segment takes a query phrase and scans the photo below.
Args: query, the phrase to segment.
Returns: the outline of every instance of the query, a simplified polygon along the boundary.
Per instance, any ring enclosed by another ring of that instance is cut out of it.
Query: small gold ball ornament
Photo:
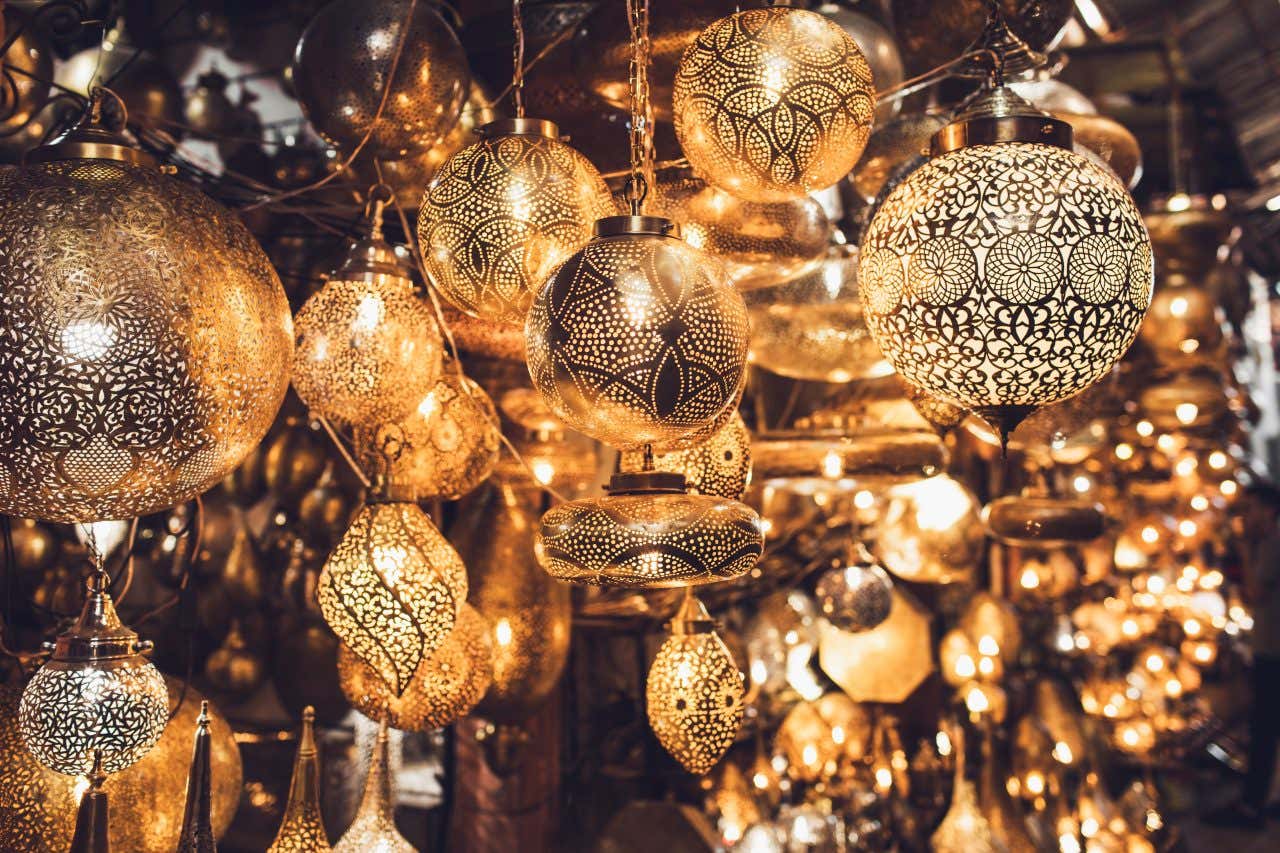
[[[536,296],[526,323],[526,346],[531,379],[553,412],[573,429],[621,449],[670,443],[718,418],[734,400],[745,377],[748,324],[743,298],[725,281],[723,267],[714,259],[675,236],[675,223],[659,217],[622,216],[598,220],[593,240],[562,264]]]
[[[519,118],[493,122],[479,129],[481,139],[451,156],[428,186],[420,208],[417,229],[425,266],[442,295],[458,309],[486,321],[505,323],[523,322],[535,291],[561,262],[584,245],[591,236],[590,223],[615,212],[607,187],[595,167],[580,153],[562,141],[553,122]]]
[[[766,202],[798,198],[834,185],[854,167],[866,144],[875,111],[875,96],[870,67],[854,40],[834,22],[812,12],[782,6],[738,12],[708,26],[684,54],[676,75],[673,102],[676,135],[695,172],[720,188],[749,201]]]

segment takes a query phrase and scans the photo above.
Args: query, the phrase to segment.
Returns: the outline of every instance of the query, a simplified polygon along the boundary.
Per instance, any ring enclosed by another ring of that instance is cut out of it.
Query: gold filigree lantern
[[[432,390],[442,372],[443,344],[437,322],[428,303],[414,291],[408,250],[390,246],[382,237],[381,212],[385,199],[374,191],[366,236],[349,246],[346,257],[332,277],[304,303],[295,320],[296,348],[293,382],[299,397],[313,413],[348,424],[376,426],[410,416]]]
[[[679,473],[685,477],[690,491],[696,494],[715,496],[737,501],[741,499],[751,479],[750,433],[736,408],[730,418],[704,441],[688,448],[658,448],[654,450],[652,464],[658,470]],[[621,455],[620,469],[625,472],[643,470],[645,455],[643,451],[629,451]]]
[[[83,522],[141,516],[188,500],[228,475],[264,436],[284,398],[292,351],[290,318],[285,293],[266,256],[239,218],[185,183],[163,175],[152,158],[103,125],[99,93],[80,124],[54,142],[29,152],[25,165],[0,174],[0,363],[5,364],[0,392],[0,513],[63,522]]]
[[[326,853],[331,850],[320,810],[319,777],[319,764],[314,731],[315,711],[308,705],[303,712],[302,727],[295,759],[285,813],[277,835],[266,853]]]
[[[1151,299],[1153,275],[1151,243],[1131,196],[1110,170],[1072,151],[1071,125],[1039,112],[1002,84],[979,92],[933,139],[933,156],[889,194],[864,233],[859,271],[868,327],[894,368],[912,385],[981,414],[1007,435],[1033,408],[1061,400],[1083,390],[1107,373],[1132,343]]]
[[[674,122],[679,143],[697,174],[720,188],[749,201],[766,202],[793,199],[830,187],[850,172],[865,147],[876,108],[871,69],[855,41],[835,23],[815,13],[784,6],[742,11],[716,21],[703,31],[685,53],[677,70],[673,96]]]
[[[677,237],[676,225],[665,218],[635,215],[603,218],[595,223],[595,238],[561,265],[535,297],[526,325],[527,358],[533,383],[553,412],[571,427],[597,440],[624,449],[672,442],[716,419],[731,405],[744,380],[748,329],[747,313],[741,296],[726,282],[720,263]]]
[[[594,166],[578,151],[561,141],[558,126],[548,121],[517,117],[493,122],[480,128],[481,139],[451,156],[432,180],[423,199],[417,225],[424,264],[441,294],[459,309],[482,320],[501,323],[522,323],[536,291],[559,264],[584,245],[591,236],[590,223],[615,212],[608,189]]]
[[[326,563],[320,575],[316,595],[322,614],[336,635],[379,674],[397,697],[404,694],[420,665],[447,641],[468,592],[466,570],[455,550],[416,504],[377,497],[362,509]]]
[[[384,720],[379,726],[372,750],[362,799],[350,826],[333,848],[334,853],[416,853],[416,849],[397,830],[394,817],[393,786],[389,756],[388,724]]]
[[[714,630],[714,624],[702,603],[690,595],[671,624],[671,634],[659,650],[648,673],[646,688],[647,713],[650,725],[662,745],[690,773],[703,775],[716,764],[735,740],[743,715],[743,678],[726,646]]]

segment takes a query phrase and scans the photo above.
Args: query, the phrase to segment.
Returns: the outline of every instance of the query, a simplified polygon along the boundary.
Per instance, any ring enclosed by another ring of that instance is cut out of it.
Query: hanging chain
[[[524,83],[524,69],[525,35],[522,14],[523,0],[512,0],[512,19],[514,35],[512,93],[516,118],[523,118],[525,114],[523,93]]]
[[[627,0],[627,7],[632,53],[629,69],[629,79],[631,95],[630,142],[630,162],[631,172],[625,191],[626,198],[630,205],[632,215],[639,215],[644,201],[653,180],[654,149],[653,140],[653,119],[648,77],[651,47],[649,37],[649,0]]]

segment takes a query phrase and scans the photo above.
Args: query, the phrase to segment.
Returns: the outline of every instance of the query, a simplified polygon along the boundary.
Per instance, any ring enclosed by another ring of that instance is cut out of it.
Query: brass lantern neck
[[[644,236],[654,236],[680,238],[679,226],[673,221],[664,217],[636,215],[603,217],[595,222],[593,232],[595,238],[620,238]]]
[[[156,168],[159,162],[152,156],[133,145],[122,133],[123,122],[120,127],[110,126],[102,108],[103,90],[96,88],[85,111],[73,126],[50,142],[28,151],[24,157],[24,163],[28,165],[78,159],[115,161],[148,168]]]
[[[1038,109],[1006,85],[1001,85],[985,87],[963,102],[953,120],[934,135],[931,144],[931,156],[937,156],[969,146],[1019,142],[1044,144],[1072,150],[1074,143],[1072,125]]]
[[[613,474],[607,487],[607,492],[612,496],[656,494],[684,494],[687,490],[687,480],[682,473],[648,470],[629,472],[620,472]]]
[[[691,594],[687,594],[684,599],[678,611],[669,624],[669,628],[672,635],[678,636],[713,633],[717,625],[700,599]]]
[[[369,233],[355,240],[349,245],[345,257],[333,275],[333,279],[347,281],[379,281],[388,278],[396,278],[411,282],[413,269],[409,256],[409,250],[405,247],[392,245],[383,238],[380,229],[371,229]]]
[[[476,132],[480,137],[488,139],[504,136],[532,136],[550,139],[560,139],[560,129],[556,123],[549,120],[521,117],[499,119],[485,124],[477,128]]]
[[[57,637],[51,661],[73,663],[92,662],[125,659],[149,648],[151,644],[139,642],[137,633],[121,623],[111,598],[105,587],[106,573],[96,572],[87,582],[86,599],[79,616],[70,629]]]
[[[1032,48],[1011,29],[999,0],[987,0],[988,14],[984,29],[964,53],[967,59],[952,72],[957,76],[981,78],[993,77],[998,84],[1008,77],[1046,66],[1048,59],[1045,53]]]

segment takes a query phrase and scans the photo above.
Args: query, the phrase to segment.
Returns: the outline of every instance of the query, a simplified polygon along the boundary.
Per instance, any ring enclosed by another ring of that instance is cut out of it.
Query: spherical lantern
[[[390,487],[407,491],[416,500],[440,497],[452,501],[472,490],[489,476],[498,460],[501,439],[497,413],[490,398],[479,385],[457,371],[455,364],[449,364],[430,392],[422,398],[409,415],[400,421],[356,430],[357,457],[366,470],[377,470],[385,464],[385,477]]]
[[[869,15],[836,2],[824,2],[814,10],[838,25],[853,39],[869,65],[875,90],[881,92],[893,89],[902,83],[905,74],[903,60],[897,44],[889,29]],[[875,119],[881,121],[891,118],[898,110],[902,100],[896,98],[877,104]]]
[[[888,618],[893,602],[893,584],[882,567],[877,565],[861,543],[857,543],[855,558],[846,565],[833,567],[819,576],[815,589],[815,596],[823,616],[840,630],[853,633],[863,632],[878,626]]]
[[[821,204],[809,197],[769,203],[745,201],[695,178],[659,184],[653,208],[679,223],[684,240],[723,261],[729,278],[739,290],[746,292],[785,277],[801,274],[821,261],[832,233],[832,226]]]
[[[893,371],[869,333],[858,294],[857,251],[852,246],[832,245],[813,269],[791,278],[782,279],[744,294],[751,323],[751,361],[762,368],[789,378],[820,382],[843,382],[887,376]]]
[[[406,249],[395,250],[383,240],[376,216],[368,236],[349,247],[347,257],[329,281],[304,303],[295,320],[296,348],[293,382],[299,397],[314,414],[356,425],[376,426],[410,416],[441,376],[443,345],[437,322],[428,303],[414,291]]]
[[[749,201],[766,202],[796,198],[830,187],[850,171],[865,147],[876,107],[871,69],[855,41],[835,23],[815,13],[786,7],[772,7],[738,12],[709,25],[686,51],[676,74],[673,102],[676,135],[695,172],[720,188]]]
[[[1076,150],[1080,153],[1095,157],[1112,169],[1122,184],[1131,189],[1138,183],[1144,173],[1141,149],[1137,140],[1131,131],[1123,125],[1107,116],[1053,111],[1054,116],[1072,125],[1076,142]]]
[[[233,470],[266,433],[284,397],[291,358],[291,327],[286,296],[267,258],[238,218],[188,185],[161,174],[153,160],[95,122],[93,114],[57,141],[30,152],[27,165],[0,173],[0,362],[8,366],[0,382],[0,513],[65,522],[84,522],[144,515],[192,499]]]
[[[743,298],[725,281],[720,264],[675,236],[673,222],[659,217],[621,217],[599,219],[592,242],[567,260],[536,295],[526,323],[527,358],[533,383],[555,414],[573,428],[593,438],[623,449],[672,442],[714,420],[731,405],[744,380],[748,324]]]
[[[137,634],[121,624],[105,586],[105,573],[93,574],[83,610],[73,627],[59,636],[53,655],[26,685],[19,707],[19,727],[25,744],[41,764],[65,775],[85,775],[98,766],[102,773],[114,773],[133,765],[155,745],[168,721],[168,695],[163,678],[142,652],[150,646],[139,642]]]
[[[876,127],[870,136],[864,152],[848,179],[854,190],[868,203],[873,202],[897,169],[928,151],[930,138],[948,122],[944,115],[929,113],[913,113],[902,115]]]
[[[310,21],[297,46],[292,72],[293,86],[305,114],[322,137],[349,154],[368,135],[365,151],[388,160],[400,159],[435,146],[456,124],[469,87],[470,75],[465,54],[454,32],[431,2],[418,2],[411,8],[410,0],[333,0]],[[392,62],[396,62],[394,77],[388,83]]]
[[[2,56],[5,66],[4,85],[0,94],[0,132],[5,136],[18,132],[39,113],[47,101],[50,88],[49,82],[53,75],[53,56],[47,45],[42,44],[33,22],[19,19],[16,15],[6,14],[0,27],[0,40],[5,38],[4,30],[9,30],[13,40]]]
[[[343,691],[354,708],[374,719],[385,719],[390,727],[406,731],[428,731],[440,728],[467,714],[484,695],[491,682],[493,672],[492,649],[487,621],[472,606],[463,604],[454,628],[443,645],[427,658],[412,678],[403,694],[396,697],[377,672],[345,645],[340,648],[338,662],[339,676]]]
[[[466,570],[456,552],[416,504],[378,499],[363,508],[323,568],[315,595],[322,613],[335,634],[379,674],[397,697],[403,694],[423,661],[448,640],[467,593]]]
[[[710,496],[687,494],[682,475],[648,471],[614,476],[605,497],[572,501],[554,507],[543,516],[535,543],[536,554],[544,569],[556,578],[595,585],[635,587],[679,587],[733,579],[751,570],[764,550],[760,517],[743,503]]]
[[[1224,338],[1225,316],[1217,298],[1207,288],[1190,284],[1183,276],[1170,275],[1155,292],[1149,312],[1149,318],[1140,329],[1139,341],[1149,349],[1162,367],[1184,367],[1202,362],[1214,362],[1221,357]]]
[[[655,449],[652,462],[657,470],[679,473],[685,477],[690,491],[696,494],[716,496],[736,501],[741,499],[747,488],[751,473],[750,434],[740,414],[735,410],[729,420],[701,444],[682,450]],[[644,453],[640,451],[629,451],[621,455],[620,470],[626,472],[642,470],[644,464]]]
[[[440,293],[460,310],[486,321],[504,323],[523,322],[534,294],[556,267],[586,243],[591,236],[590,223],[615,211],[606,185],[594,166],[581,154],[560,140],[559,129],[551,122],[520,118],[494,122],[480,128],[481,139],[450,157],[428,187],[421,204],[417,227],[424,263]]]
[[[1033,408],[1072,396],[1102,377],[1124,353],[1135,336],[1152,296],[1151,244],[1131,197],[1110,171],[1071,151],[1071,126],[1036,112],[1004,86],[981,93],[956,120],[934,137],[934,157],[891,192],[864,233],[859,272],[868,325],[886,357],[910,384],[981,413],[1007,433]]]
[[[982,558],[985,540],[977,499],[967,487],[947,474],[892,487],[888,492],[877,526],[874,550],[886,569],[905,581],[944,584],[967,579]]]
[[[743,715],[743,678],[726,646],[714,630],[714,624],[702,603],[690,596],[670,625],[672,633],[659,650],[649,670],[646,685],[646,704],[649,723],[662,745],[689,773],[704,775],[716,764],[735,740]]]

